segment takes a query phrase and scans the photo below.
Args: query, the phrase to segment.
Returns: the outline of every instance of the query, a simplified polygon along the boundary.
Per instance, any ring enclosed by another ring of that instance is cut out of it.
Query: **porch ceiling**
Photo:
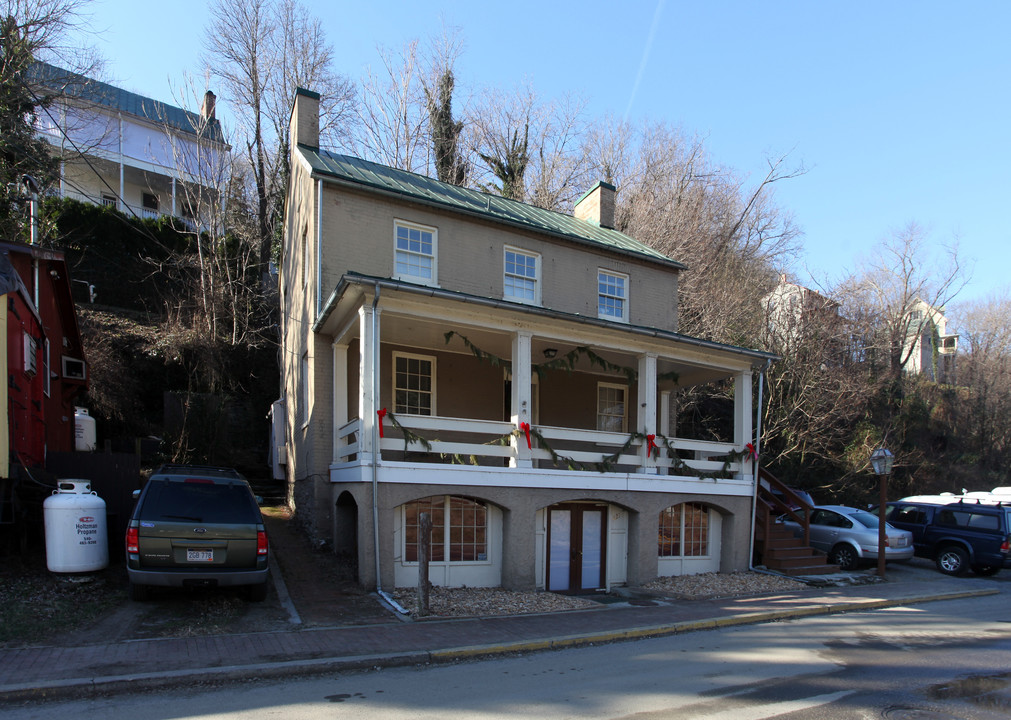
[[[393,288],[383,288],[379,303],[381,342],[427,351],[453,352],[470,355],[471,351],[459,336],[446,343],[446,333],[456,332],[482,351],[503,359],[511,358],[513,337],[518,332],[530,332],[533,364],[546,362],[545,350],[554,349],[559,359],[577,347],[587,347],[609,362],[622,367],[637,367],[640,354],[653,353],[658,357],[657,371],[661,376],[677,373],[679,387],[688,387],[729,378],[758,364],[757,353],[663,333],[573,316],[556,315],[548,311],[534,312],[516,304],[476,301],[467,296],[415,288],[402,288],[398,285]],[[358,308],[372,303],[372,286],[352,281],[334,296],[335,302],[315,329],[341,342],[360,338]],[[605,372],[582,355],[575,368],[580,372]],[[668,380],[662,386],[674,386]]]

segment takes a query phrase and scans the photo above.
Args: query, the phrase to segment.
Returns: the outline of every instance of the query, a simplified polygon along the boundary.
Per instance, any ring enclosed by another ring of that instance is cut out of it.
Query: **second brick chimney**
[[[615,213],[615,196],[616,190],[614,186],[604,181],[599,181],[596,185],[581,197],[576,203],[574,209],[574,217],[586,221],[604,228],[613,229]]]

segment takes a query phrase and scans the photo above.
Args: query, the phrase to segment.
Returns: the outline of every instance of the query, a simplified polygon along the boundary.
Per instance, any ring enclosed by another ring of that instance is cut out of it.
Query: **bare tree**
[[[843,304],[843,312],[854,325],[855,332],[863,339],[866,354],[885,373],[897,380],[919,346],[915,341],[935,322],[934,311],[942,311],[965,286],[967,279],[955,244],[943,245],[938,257],[926,245],[927,233],[917,223],[910,223],[886,239],[863,263],[858,272],[841,281],[833,293]]]
[[[422,74],[421,80],[427,106],[432,159],[436,177],[441,181],[463,186],[466,182],[470,164],[464,149],[464,131],[467,123],[454,117],[453,104],[456,88],[455,64],[463,50],[458,29],[450,31],[444,30],[443,34],[432,42],[427,63],[429,72]]]
[[[353,148],[360,156],[395,168],[424,174],[428,171],[429,161],[427,138],[428,110],[421,81],[422,72],[418,55],[418,41],[410,41],[397,55],[382,47],[379,52],[383,68],[379,74],[369,67],[361,85],[361,96],[358,108],[359,117]]]
[[[969,451],[968,458],[973,459],[976,467],[985,471],[1003,474],[1011,461],[1011,342],[1011,298],[1006,290],[989,298],[964,305],[960,309],[960,324],[959,383],[962,401],[958,405],[957,425],[964,430]]]
[[[216,0],[211,7],[211,24],[206,33],[205,43],[207,64],[213,76],[222,83],[222,93],[232,105],[255,191],[255,212],[258,224],[260,265],[265,265],[270,259],[280,204],[287,178],[288,119],[295,92],[299,85],[326,87],[328,105],[324,106],[330,138],[334,136],[353,96],[351,84],[332,71],[332,54],[319,22],[294,0]]]

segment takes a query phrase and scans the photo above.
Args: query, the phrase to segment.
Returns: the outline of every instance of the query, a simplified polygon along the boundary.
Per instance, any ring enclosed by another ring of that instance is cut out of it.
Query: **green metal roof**
[[[540,208],[514,200],[442,182],[432,178],[344,155],[336,154],[300,144],[297,149],[307,161],[315,173],[369,188],[396,194],[419,201],[470,214],[582,243],[594,245],[682,269],[683,265],[640,242],[616,230],[600,227],[566,214]]]
[[[29,81],[50,89],[60,95],[103,106],[139,117],[158,124],[164,124],[191,135],[203,135],[214,141],[224,143],[220,122],[215,119],[205,123],[199,114],[128,91],[37,60],[29,68],[27,73]],[[198,131],[204,127],[203,133]]]

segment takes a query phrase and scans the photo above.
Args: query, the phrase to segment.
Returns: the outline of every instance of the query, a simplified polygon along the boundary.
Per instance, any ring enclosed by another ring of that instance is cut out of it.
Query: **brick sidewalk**
[[[54,697],[77,697],[193,683],[284,676],[344,669],[447,661],[464,657],[567,647],[799,617],[994,594],[1000,591],[994,587],[966,590],[950,584],[897,583],[804,590],[790,593],[718,600],[692,600],[646,607],[621,604],[580,611],[524,616],[393,622],[375,625],[203,637],[142,640],[71,647],[50,646],[0,650],[0,703]]]

